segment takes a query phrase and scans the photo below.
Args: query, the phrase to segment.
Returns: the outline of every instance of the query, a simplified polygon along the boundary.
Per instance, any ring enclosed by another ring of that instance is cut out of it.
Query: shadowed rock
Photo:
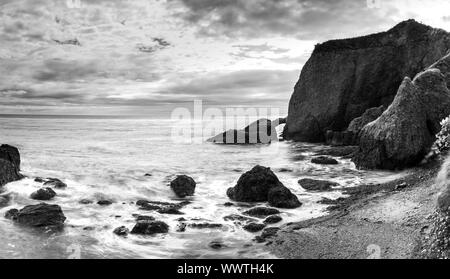
[[[306,190],[313,191],[328,191],[332,190],[332,187],[340,186],[338,185],[340,184],[333,182],[321,180],[307,179],[302,179],[298,181],[298,182],[302,188]]]
[[[44,184],[44,186],[50,186],[58,189],[62,189],[67,187],[67,184],[66,184],[59,179],[55,178],[47,178],[47,180]]]
[[[56,205],[51,205],[44,203],[39,204],[27,206],[22,209],[18,211],[10,211],[8,217],[14,220],[20,224],[33,227],[41,227],[62,228],[66,219],[60,206]]]
[[[127,236],[129,233],[130,232],[129,229],[124,226],[120,226],[122,227],[119,227],[115,229],[114,229],[113,233],[119,236]]]
[[[193,196],[195,191],[196,186],[196,182],[191,177],[184,175],[180,175],[176,177],[176,179],[171,182],[170,185],[171,188],[177,196],[181,198],[185,198],[187,196]]]
[[[249,232],[258,232],[264,229],[266,226],[265,224],[257,223],[249,223],[243,227],[243,229]]]
[[[450,47],[450,34],[443,30],[433,28],[419,23],[413,20],[409,20],[399,24],[388,31],[363,37],[340,40],[334,40],[317,45],[310,58],[303,68],[289,104],[289,111],[286,125],[283,134],[285,138],[299,141],[316,142],[324,141],[325,131],[344,131],[353,119],[361,116],[367,109],[383,105],[387,107],[394,100],[397,90],[405,76],[412,77],[445,55]]]
[[[377,120],[366,125],[360,133],[360,147],[353,160],[358,168],[367,169],[377,168],[394,170],[411,166],[420,162],[428,152],[434,141],[435,136],[440,130],[440,121],[450,114],[450,92],[447,87],[446,79],[439,69],[433,68],[418,74],[413,81],[407,77],[403,82],[393,103]]]
[[[147,235],[152,235],[162,233],[168,233],[169,229],[169,227],[166,223],[159,221],[139,221],[133,228],[131,232],[131,234]]]
[[[30,196],[31,199],[37,200],[46,201],[50,200],[56,196],[56,192],[54,191],[50,188],[42,188],[32,193]]]
[[[328,165],[337,165],[338,163],[338,161],[330,157],[324,156],[320,156],[312,159],[311,162],[315,164]]]

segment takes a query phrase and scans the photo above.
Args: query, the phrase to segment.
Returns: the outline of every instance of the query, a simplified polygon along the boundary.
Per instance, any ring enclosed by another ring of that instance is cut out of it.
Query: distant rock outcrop
[[[329,130],[334,131],[344,131],[352,120],[362,115],[367,109],[383,105],[387,107],[391,104],[404,77],[408,76],[412,77],[445,55],[450,48],[450,34],[443,30],[433,28],[419,23],[413,20],[408,20],[385,32],[358,38],[331,41],[317,45],[310,59],[305,65],[290,101],[288,119],[283,134],[286,139],[311,142],[321,142],[325,140],[325,132]]]
[[[241,130],[229,130],[207,140],[209,142],[224,144],[268,144],[279,139],[275,128],[279,125],[285,120],[280,118],[279,120],[273,121],[266,119],[261,119],[252,123],[248,126]]]
[[[1,145],[0,148],[0,187],[8,183],[22,179],[24,177],[19,173],[20,169],[20,156],[19,152],[17,148],[9,145]]]
[[[360,146],[353,160],[359,168],[371,169],[375,168],[386,169],[399,169],[411,166],[421,161],[428,152],[434,141],[434,137],[440,130],[440,121],[450,114],[450,92],[447,87],[446,72],[442,73],[439,68],[431,68],[417,75],[413,81],[409,78],[405,78],[394,101],[386,111],[375,121],[370,123],[363,128],[360,135]]]

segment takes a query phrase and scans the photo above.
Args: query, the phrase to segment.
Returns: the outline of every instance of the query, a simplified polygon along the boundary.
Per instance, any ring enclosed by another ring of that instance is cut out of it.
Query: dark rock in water
[[[40,177],[36,177],[34,180],[35,182],[42,183],[46,182],[46,180],[44,178]]]
[[[179,223],[177,226],[176,231],[179,232],[184,232],[186,231],[186,227],[187,227],[186,223]]]
[[[150,235],[152,235],[162,233],[168,233],[169,229],[169,227],[166,223],[159,221],[139,221],[133,228],[131,232],[131,234]]]
[[[0,159],[0,187],[1,187],[11,182],[13,182],[22,179],[23,177],[19,172],[15,165],[11,162],[3,159]]]
[[[265,224],[257,223],[249,223],[243,227],[243,229],[249,232],[258,232],[264,229],[266,226]]]
[[[170,185],[171,188],[177,196],[181,198],[185,198],[187,196],[193,196],[195,191],[196,186],[196,182],[191,177],[184,175],[180,175],[176,177],[176,179],[171,182]]]
[[[224,144],[268,144],[273,141],[277,141],[278,139],[277,133],[275,129],[279,124],[280,126],[279,120],[273,121],[266,119],[261,119],[257,121],[252,123],[248,126],[242,130],[229,130],[225,132],[207,140],[209,142]]]
[[[298,199],[296,195],[292,194],[292,192],[287,188],[283,186],[282,187],[280,186],[281,187],[276,187],[269,190],[268,197],[268,199],[269,205],[274,207],[281,208],[291,209],[296,208],[301,206],[302,204]]]
[[[241,202],[263,202],[268,200],[268,193],[271,188],[280,187],[284,187],[282,183],[278,179],[276,175],[268,168],[260,166],[256,166],[251,170],[243,174],[239,179],[235,187],[228,189],[227,194],[230,199]]]
[[[217,250],[222,249],[228,247],[222,243],[223,242],[217,241],[212,241],[209,245],[210,248]]]
[[[95,203],[91,200],[87,199],[83,199],[78,202],[81,204],[85,204],[83,205],[91,204]]]
[[[291,169],[285,168],[282,168],[278,169],[278,172],[284,173],[293,172],[293,170]]]
[[[212,223],[194,223],[187,225],[191,228],[198,229],[213,229],[222,228],[223,226],[222,224]]]
[[[312,159],[311,162],[315,164],[328,165],[335,165],[339,164],[338,161],[330,157],[324,156],[320,156]]]
[[[124,226],[122,226],[117,228],[112,232],[115,234],[119,236],[127,236],[129,233],[130,232],[129,229]]]
[[[58,189],[62,189],[67,187],[67,185],[60,180],[56,178],[48,178],[46,182],[43,184],[46,186],[50,186]]]
[[[18,215],[19,211],[18,209],[10,209],[12,210],[8,210],[5,214],[5,218],[11,220],[16,220]]]
[[[31,194],[30,198],[36,200],[46,201],[50,200],[56,196],[56,192],[52,190],[53,189],[46,187],[48,188],[42,188]]]
[[[279,214],[280,212],[280,211],[274,208],[262,207],[256,207],[244,212],[243,213],[243,214],[254,217],[260,218],[264,218],[270,215]]]
[[[439,69],[434,68],[418,74],[413,81],[407,77],[402,84],[394,101],[381,117],[365,126],[360,134],[360,147],[353,160],[359,169],[385,169],[394,170],[412,166],[420,162],[429,151],[434,141],[436,135],[440,130],[440,121],[450,114],[450,94],[445,77]],[[450,59],[450,55],[446,59]]]
[[[298,182],[302,188],[306,190],[313,191],[329,191],[333,190],[332,187],[334,187],[341,186],[337,183],[328,181],[321,180],[307,179],[302,179],[298,181]]]
[[[153,175],[149,173],[147,173],[143,176],[148,177],[152,177]]]
[[[98,205],[103,206],[108,206],[113,204],[113,201],[109,200],[101,200],[97,202]]]
[[[272,215],[268,217],[264,220],[264,222],[262,223],[267,224],[273,224],[281,222],[283,220],[282,217],[281,217],[277,215]]]
[[[227,202],[223,204],[225,205],[223,206],[229,207],[234,206],[234,203],[228,202]]]
[[[287,139],[310,142],[323,142],[326,130],[339,131],[345,130],[353,119],[362,115],[367,109],[382,105],[389,106],[396,95],[396,91],[405,76],[412,77],[445,55],[450,47],[450,34],[440,29],[434,29],[409,19],[386,32],[357,38],[341,40],[333,40],[316,46],[309,61],[304,65],[300,78],[295,87],[293,95],[290,101],[287,122],[283,135]]]
[[[39,204],[27,206],[20,210],[15,217],[14,220],[23,225],[34,227],[43,227],[62,228],[66,219],[60,206],[56,205],[51,205],[44,203]]]
[[[352,121],[347,129],[347,131],[348,131],[354,134],[356,138],[355,139],[353,143],[356,145],[358,143],[359,135],[361,131],[364,127],[365,126],[371,122],[375,121],[377,119],[382,115],[386,108],[384,106],[380,106],[380,107],[371,108],[365,111],[363,115],[353,120]]]
[[[19,150],[15,147],[8,145],[4,144],[0,146],[0,159],[2,159],[11,162],[15,167],[17,171],[20,171],[20,166],[21,162]]]
[[[159,212],[157,213],[164,214],[179,215],[183,215],[185,214],[178,209],[179,208],[169,207],[165,207],[167,208],[162,208],[156,211]]]

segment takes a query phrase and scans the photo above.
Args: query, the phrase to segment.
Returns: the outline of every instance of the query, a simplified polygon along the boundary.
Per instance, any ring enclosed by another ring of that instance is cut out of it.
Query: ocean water
[[[12,193],[12,200],[8,207],[0,208],[0,258],[216,258],[272,258],[263,245],[251,241],[257,234],[248,233],[232,222],[224,221],[223,217],[232,214],[239,214],[250,206],[267,204],[243,204],[226,208],[223,203],[230,202],[225,193],[228,188],[234,186],[241,174],[258,164],[272,168],[282,182],[296,194],[303,205],[299,209],[282,210],[283,222],[275,226],[290,222],[303,220],[327,214],[326,206],[316,203],[323,198],[337,199],[343,195],[339,190],[325,193],[313,193],[303,190],[296,182],[302,178],[312,178],[336,181],[343,187],[355,186],[361,183],[374,183],[396,177],[396,173],[358,171],[349,160],[339,159],[340,164],[336,166],[323,166],[311,164],[310,159],[318,151],[326,147],[316,145],[286,142],[276,142],[269,145],[239,146],[228,146],[206,143],[201,135],[195,134],[192,138],[186,133],[173,138],[174,131],[183,130],[188,131],[207,126],[223,130],[225,122],[234,121],[239,128],[244,125],[235,119],[220,119],[209,122],[182,122],[168,119],[120,118],[33,117],[28,118],[2,117],[0,121],[0,142],[16,146],[20,149],[22,161],[21,171],[29,178],[5,185],[5,190]],[[7,210],[38,203],[28,198],[30,194],[43,186],[33,180],[37,177],[56,177],[68,184],[68,189],[56,190],[58,196],[50,202],[61,206],[67,218],[65,229],[58,233],[47,233],[19,226],[2,217]],[[139,210],[135,202],[141,199],[172,202],[179,201],[168,186],[168,182],[177,174],[185,174],[193,177],[198,183],[195,196],[188,198],[192,203],[182,209],[185,215],[165,215]],[[168,234],[144,237],[133,235],[123,238],[111,233],[116,227],[125,226],[131,229],[136,222],[132,214],[150,215],[169,224],[171,230]],[[224,227],[217,229],[193,229],[188,227],[186,232],[175,232],[179,217],[185,217],[189,222],[202,222],[221,223]],[[112,206],[83,205],[78,202],[82,199],[100,200],[105,198],[115,200]],[[208,247],[212,241],[221,242],[225,247],[218,250]]]

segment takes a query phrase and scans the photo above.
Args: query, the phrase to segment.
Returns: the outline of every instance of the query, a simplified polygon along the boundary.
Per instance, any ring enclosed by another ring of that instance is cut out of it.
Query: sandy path
[[[433,182],[439,167],[435,165],[411,170],[407,177],[392,182],[375,186],[376,190],[372,188],[369,193],[361,192],[359,196],[330,216],[294,224],[283,228],[278,235],[268,247],[276,256],[284,258],[338,258],[342,259],[357,258],[415,258],[419,242],[429,231],[431,225],[430,216],[434,213],[436,200],[439,190]],[[395,190],[396,186],[403,183],[407,183],[407,187],[402,190]]]

